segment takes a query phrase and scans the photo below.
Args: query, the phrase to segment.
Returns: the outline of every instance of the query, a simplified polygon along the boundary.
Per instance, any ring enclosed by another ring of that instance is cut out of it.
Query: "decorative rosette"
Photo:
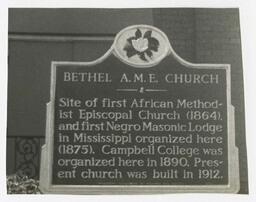
[[[145,61],[149,61],[153,56],[153,52],[157,52],[159,47],[159,41],[155,38],[150,35],[152,35],[152,31],[150,30],[146,31],[143,36],[142,33],[140,30],[141,29],[137,29],[135,33],[135,36],[133,36],[127,39],[127,41],[123,50],[126,51],[126,54],[128,58],[132,57],[133,56],[138,55],[141,60]]]

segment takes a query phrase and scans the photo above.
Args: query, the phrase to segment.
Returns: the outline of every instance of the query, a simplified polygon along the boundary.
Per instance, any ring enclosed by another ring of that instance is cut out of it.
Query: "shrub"
[[[15,174],[11,175],[8,175],[7,178],[7,194],[42,194],[42,193],[39,188],[39,181],[34,179],[32,179],[25,175],[21,174]]]

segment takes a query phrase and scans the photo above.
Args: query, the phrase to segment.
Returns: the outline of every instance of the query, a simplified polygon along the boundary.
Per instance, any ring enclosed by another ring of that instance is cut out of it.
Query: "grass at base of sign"
[[[7,194],[42,194],[42,193],[39,188],[39,181],[28,177],[28,176],[15,173],[17,174],[8,175],[6,181],[7,179]]]

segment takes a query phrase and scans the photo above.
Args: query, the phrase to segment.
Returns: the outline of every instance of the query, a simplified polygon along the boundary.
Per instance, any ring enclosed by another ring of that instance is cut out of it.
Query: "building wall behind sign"
[[[187,8],[163,9],[159,8],[154,9],[38,9],[15,8],[9,10],[9,55],[8,90],[7,169],[8,175],[22,169],[29,175],[37,178],[39,173],[40,148],[44,141],[45,134],[46,104],[49,100],[50,78],[50,67],[51,61],[89,61],[94,60],[104,54],[112,44],[115,34],[125,27],[134,24],[147,24],[156,26],[166,33],[175,51],[184,59],[196,63],[226,63],[231,64],[232,82],[232,102],[236,107],[236,130],[240,153],[240,169],[242,193],[248,193],[247,180],[247,165],[245,141],[243,85],[239,17],[238,9],[195,9]]]

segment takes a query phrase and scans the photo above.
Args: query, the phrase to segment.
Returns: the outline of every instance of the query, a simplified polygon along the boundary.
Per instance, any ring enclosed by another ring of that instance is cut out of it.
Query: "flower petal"
[[[159,41],[156,39],[152,37],[151,37],[149,38],[148,39],[148,43],[149,41],[148,45],[149,49],[154,51],[157,52],[158,50],[159,45]]]
[[[125,47],[122,49],[127,52],[126,53],[126,54],[128,58],[129,58],[137,54],[137,52],[130,43],[126,43]]]
[[[145,52],[147,55],[147,56],[151,58],[153,54],[148,48]]]
[[[129,43],[132,45],[132,40],[136,39],[137,38],[133,36],[133,37],[128,38],[127,41]]]
[[[143,38],[147,38],[151,37],[152,31],[150,30],[148,31],[146,31],[143,37]]]
[[[145,58],[144,52],[140,53],[139,54],[140,59],[144,60],[142,61],[147,61],[146,56]]]
[[[140,30],[138,28],[135,33],[135,38],[137,39],[142,37],[142,34]]]

